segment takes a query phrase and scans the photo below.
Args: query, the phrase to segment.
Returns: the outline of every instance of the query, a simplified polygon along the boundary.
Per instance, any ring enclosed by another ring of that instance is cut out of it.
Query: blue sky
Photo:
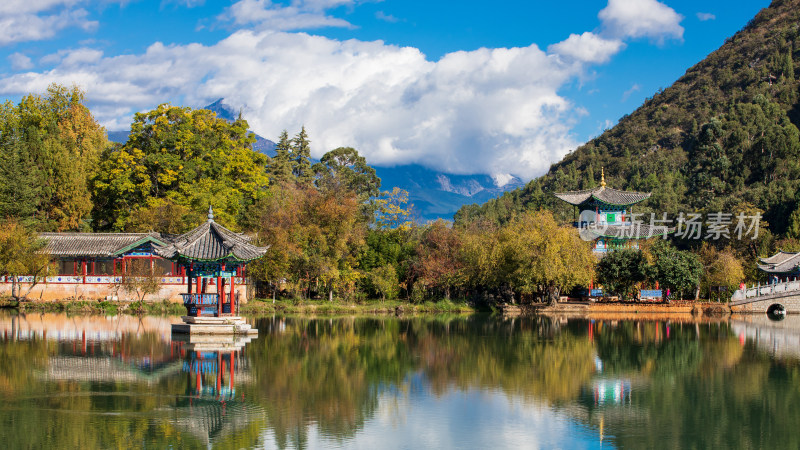
[[[747,23],[769,1],[673,0],[630,0],[518,1],[314,0],[275,1],[257,0],[3,0],[0,11],[0,97],[14,101],[29,92],[42,92],[49,83],[78,84],[86,91],[88,103],[98,120],[110,130],[126,129],[134,112],[150,109],[163,102],[199,107],[223,96],[232,107],[243,110],[254,131],[273,140],[283,128],[295,133],[303,124],[308,128],[315,157],[337,146],[354,146],[375,165],[418,163],[442,171],[461,174],[488,173],[501,182],[511,174],[527,179],[543,174],[551,164],[634,109],[661,87],[666,87]]]

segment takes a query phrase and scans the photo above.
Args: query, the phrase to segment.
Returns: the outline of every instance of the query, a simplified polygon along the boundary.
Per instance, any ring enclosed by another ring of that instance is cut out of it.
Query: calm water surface
[[[758,315],[721,321],[593,320],[542,317],[507,319],[491,317],[297,319],[276,317],[253,319],[261,335],[250,341],[185,342],[170,337],[170,324],[180,318],[114,316],[18,315],[0,315],[0,428],[4,448],[196,448],[748,448],[800,448],[800,317],[793,316],[776,323]]]

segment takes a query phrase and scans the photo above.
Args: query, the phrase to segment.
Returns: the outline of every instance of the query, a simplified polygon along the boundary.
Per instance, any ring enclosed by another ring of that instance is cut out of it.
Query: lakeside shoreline
[[[685,301],[668,304],[566,302],[551,306],[546,304],[510,305],[506,304],[490,308],[477,308],[465,302],[442,300],[435,302],[411,303],[394,300],[359,302],[330,302],[323,300],[279,300],[274,303],[266,299],[255,299],[240,306],[240,314],[246,316],[277,314],[308,315],[349,315],[353,314],[374,315],[437,314],[445,313],[464,314],[495,312],[505,315],[567,314],[602,319],[604,315],[617,316],[621,314],[628,314],[638,317],[642,315],[655,315],[727,316],[732,312],[726,303]],[[184,315],[185,311],[183,304],[161,300],[125,302],[75,300],[37,301],[18,302],[9,298],[0,299],[0,309],[15,309],[26,312],[54,312],[108,314],[163,314]]]

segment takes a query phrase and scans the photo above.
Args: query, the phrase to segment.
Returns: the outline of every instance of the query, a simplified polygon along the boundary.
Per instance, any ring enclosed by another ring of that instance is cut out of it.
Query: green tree
[[[312,185],[314,181],[314,176],[310,161],[310,143],[304,125],[298,134],[291,140],[292,146],[291,158],[292,162],[292,171],[298,183],[305,185]]]
[[[524,213],[502,228],[499,235],[500,255],[501,266],[506,264],[509,272],[508,279],[515,290],[527,294],[542,292],[551,306],[557,302],[561,293],[580,285],[588,285],[594,276],[595,260],[588,242],[581,240],[574,228],[567,226],[560,226],[555,220],[552,213],[545,211]]]
[[[679,295],[681,300],[686,292],[692,292],[699,287],[703,271],[703,266],[698,256],[692,252],[679,250],[665,241],[659,241],[651,248],[654,260],[652,266],[652,277],[660,283],[663,288]]]
[[[98,156],[107,145],[106,132],[94,119],[84,104],[84,94],[78,87],[68,88],[54,84],[49,86],[44,97],[33,94],[23,97],[17,106],[7,101],[0,109],[0,160],[3,164],[2,174],[5,185],[0,191],[5,199],[0,204],[0,214],[16,218],[35,225],[40,230],[64,231],[85,228],[92,205],[87,183],[96,166]]]
[[[340,147],[324,154],[319,163],[314,164],[312,168],[316,177],[316,185],[321,189],[345,189],[356,193],[360,202],[365,203],[372,197],[378,196],[380,192],[381,180],[377,177],[375,169],[369,166],[363,156],[359,155],[358,151],[350,147]]]
[[[392,299],[397,297],[399,290],[399,282],[397,272],[391,263],[375,268],[368,273],[368,277],[371,284],[375,290],[381,297],[382,301],[388,298]]]
[[[187,215],[196,214],[213,204],[217,220],[236,229],[254,201],[264,194],[268,181],[265,156],[252,150],[254,135],[248,131],[247,122],[241,119],[231,122],[217,118],[213,112],[203,109],[195,110],[163,104],[150,112],[136,114],[128,141],[123,146],[110,149],[104,153],[92,183],[95,225],[99,229],[126,230],[135,225],[138,229],[147,226],[140,221],[149,214],[140,210],[159,208],[166,202],[184,207]],[[182,217],[182,221],[188,224],[195,220],[191,217]]]
[[[648,273],[648,267],[647,260],[643,252],[637,249],[622,249],[609,252],[598,262],[596,271],[597,281],[602,284],[606,290],[619,296],[623,299],[628,299],[636,296],[636,285],[646,280]]]
[[[17,221],[13,219],[0,223],[0,276],[12,277],[11,297],[18,300],[25,300],[35,286],[40,282],[42,277],[48,276],[51,268],[51,262],[49,254],[43,251],[46,244],[44,240],[38,238],[36,234],[28,230]],[[27,289],[23,288],[18,280],[19,276],[32,276],[32,281],[26,281]]]
[[[269,167],[269,176],[271,182],[276,184],[289,181],[293,177],[292,170],[293,163],[291,159],[292,143],[288,136],[288,132],[284,129],[281,134],[278,142],[275,147],[276,155],[271,159]]]

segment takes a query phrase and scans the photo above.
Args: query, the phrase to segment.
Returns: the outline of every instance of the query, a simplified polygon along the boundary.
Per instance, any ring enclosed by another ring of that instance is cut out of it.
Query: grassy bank
[[[357,303],[337,301],[330,302],[323,300],[276,300],[274,304],[271,299],[256,299],[240,306],[240,313],[244,315],[289,314],[307,314],[328,315],[351,314],[405,314],[428,313],[438,314],[445,313],[474,313],[476,309],[464,302],[441,300],[437,302],[427,302],[415,304],[394,300],[373,300]]]
[[[0,308],[11,308],[27,312],[56,312],[102,314],[131,314],[135,315],[148,314],[156,315],[167,314],[185,314],[185,307],[181,304],[167,301],[141,302],[84,301],[80,300],[66,300],[42,302],[32,301],[19,302],[9,298],[0,299]]]

